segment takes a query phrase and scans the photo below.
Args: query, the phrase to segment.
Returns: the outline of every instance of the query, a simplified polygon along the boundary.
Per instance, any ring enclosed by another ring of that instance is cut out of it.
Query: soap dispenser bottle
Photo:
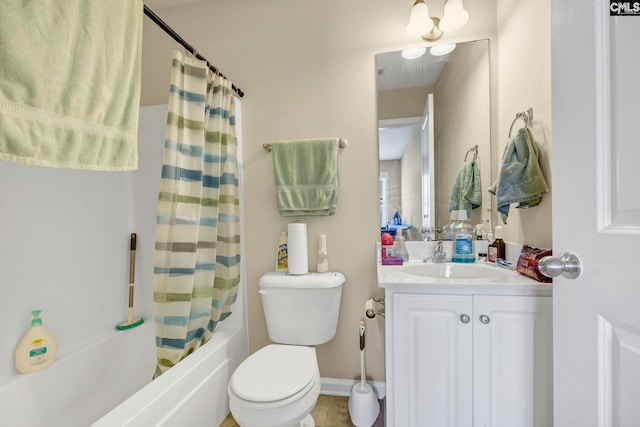
[[[396,241],[394,245],[394,256],[401,258],[404,262],[408,262],[409,261],[409,257],[404,238],[402,234],[396,236]]]
[[[329,270],[327,249],[326,242],[326,237],[324,234],[319,236],[317,266],[317,272],[321,273],[325,273]]]
[[[47,329],[42,326],[42,321],[39,317],[41,310],[33,310],[32,313],[34,317],[31,322],[31,327],[20,341],[16,349],[15,356],[15,365],[17,370],[22,373],[29,373],[45,369],[55,362],[57,355],[57,343],[54,337]]]

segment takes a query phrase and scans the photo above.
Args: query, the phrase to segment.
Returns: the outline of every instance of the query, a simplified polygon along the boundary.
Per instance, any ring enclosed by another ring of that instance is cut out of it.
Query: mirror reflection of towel
[[[456,176],[452,190],[449,206],[449,211],[466,209],[468,218],[471,218],[471,210],[480,207],[482,203],[482,189],[479,169],[476,162],[468,162],[462,166]]]
[[[496,196],[497,209],[500,214],[502,221],[506,224],[511,203],[519,203],[518,208],[525,208],[537,206],[541,201],[542,195],[549,191],[547,184],[541,170],[538,157],[539,150],[529,128],[521,128],[516,135],[509,140],[505,148],[500,169],[497,180],[487,191]]]

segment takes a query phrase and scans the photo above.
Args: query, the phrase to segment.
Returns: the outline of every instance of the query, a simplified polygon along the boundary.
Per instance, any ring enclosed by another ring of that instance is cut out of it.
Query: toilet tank
[[[261,296],[269,337],[274,342],[283,344],[306,345],[319,345],[332,340],[336,333],[340,309],[342,286],[345,280],[344,275],[336,272],[318,273],[311,273],[303,275],[289,275],[285,273],[273,272],[267,272],[259,279],[259,292]]]

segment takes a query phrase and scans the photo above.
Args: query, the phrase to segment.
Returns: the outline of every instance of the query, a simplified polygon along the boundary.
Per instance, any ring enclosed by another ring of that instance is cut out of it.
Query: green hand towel
[[[521,128],[515,136],[511,138],[505,147],[500,170],[496,182],[487,190],[496,197],[496,204],[502,220],[506,225],[511,203],[519,203],[518,208],[525,208],[537,206],[541,201],[543,195],[548,192],[548,187],[539,165],[538,154],[538,148],[529,128]]]
[[[141,0],[112,0],[102,1],[72,0],[1,0],[0,6],[0,159],[44,166],[102,170],[129,170],[137,168],[137,135],[139,106],[143,5]]]
[[[275,180],[277,206],[281,216],[325,216],[334,214],[337,210],[337,201],[339,184],[338,173],[338,138],[316,139],[272,142],[273,167]]]
[[[471,210],[480,207],[482,203],[482,188],[479,168],[475,162],[468,162],[463,165],[456,176],[452,190],[449,206],[449,211],[466,209],[468,218],[471,218]]]

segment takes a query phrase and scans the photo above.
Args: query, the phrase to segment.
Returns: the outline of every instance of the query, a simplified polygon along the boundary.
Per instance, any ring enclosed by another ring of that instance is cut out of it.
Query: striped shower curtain
[[[156,328],[157,366],[155,376],[160,375],[209,340],[217,324],[231,314],[231,306],[236,298],[240,274],[240,241],[239,208],[234,105],[230,81],[209,71],[205,62],[175,51],[173,59],[162,172],[157,210],[155,251],[154,256],[154,309]]]

